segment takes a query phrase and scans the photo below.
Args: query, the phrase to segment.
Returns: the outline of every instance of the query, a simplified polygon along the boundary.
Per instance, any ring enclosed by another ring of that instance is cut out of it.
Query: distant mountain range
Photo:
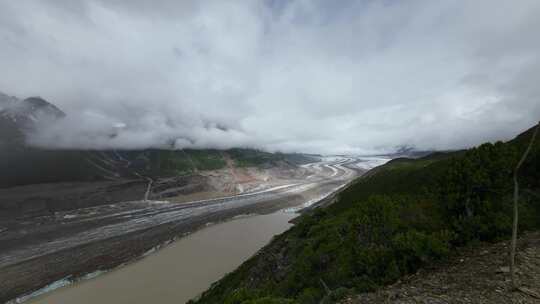
[[[431,154],[437,151],[433,150],[419,150],[416,148],[411,146],[405,145],[395,146],[395,152],[378,155],[374,155],[377,156],[383,156],[385,157],[394,159],[395,158],[420,158]]]
[[[64,118],[66,114],[56,106],[39,97],[31,97],[23,100],[0,93],[0,187],[52,182],[133,179],[148,176],[182,175],[202,170],[220,169],[226,166],[225,154],[236,162],[238,166],[271,166],[279,162],[296,164],[314,161],[314,157],[301,154],[291,154],[271,153],[250,149],[239,148],[222,151],[213,149],[197,150],[188,149],[180,150],[161,150],[157,149],[135,150],[51,150],[36,148],[27,144],[28,136],[39,129],[39,127]]]

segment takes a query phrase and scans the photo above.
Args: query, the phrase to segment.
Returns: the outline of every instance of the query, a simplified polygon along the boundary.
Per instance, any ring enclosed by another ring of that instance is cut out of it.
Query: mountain
[[[191,174],[200,170],[214,170],[226,167],[226,159],[230,158],[239,166],[253,166],[270,167],[282,162],[294,165],[314,161],[313,157],[301,154],[292,154],[272,153],[251,149],[236,148],[223,151],[212,149],[193,150],[195,149],[173,150],[148,149],[142,150],[52,150],[36,148],[27,144],[27,136],[45,125],[54,123],[66,117],[65,113],[55,105],[39,97],[33,97],[22,100],[0,93],[0,188],[41,183],[106,180],[141,179],[141,176],[156,177],[184,175]]]
[[[7,95],[1,92],[0,93],[0,111],[1,111],[6,108],[11,106],[14,103],[18,101],[18,100],[16,97]]]
[[[11,145],[24,145],[26,134],[35,131],[38,124],[52,123],[64,117],[65,113],[52,104],[39,97],[32,97],[22,100],[0,93],[0,146],[6,149]]]
[[[74,180],[90,180],[104,177],[97,170],[90,168],[86,161],[92,157],[92,153],[83,151],[53,151],[34,148],[27,145],[27,136],[42,126],[55,122],[67,115],[54,105],[39,97],[31,97],[23,100],[0,93],[0,187],[38,183]]]
[[[347,295],[375,290],[382,286],[392,284],[402,277],[416,272],[422,267],[453,255],[458,247],[481,241],[489,242],[510,238],[512,222],[513,169],[530,140],[533,130],[529,129],[509,142],[488,143],[472,149],[462,151],[438,153],[415,159],[402,158],[389,162],[357,180],[339,194],[337,201],[328,207],[303,215],[290,230],[274,238],[272,242],[234,271],[216,283],[198,299],[190,303],[335,303]],[[537,140],[519,175],[521,192],[519,231],[540,230],[540,139]]]

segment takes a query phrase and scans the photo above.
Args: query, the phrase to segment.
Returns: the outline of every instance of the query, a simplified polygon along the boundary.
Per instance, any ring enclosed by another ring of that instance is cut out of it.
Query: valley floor
[[[255,213],[262,214],[285,208],[301,208],[307,203],[317,201],[344,186],[364,170],[355,165],[362,160],[343,158],[338,158],[306,165],[289,170],[268,169],[269,177],[257,175],[260,181],[244,178],[251,172],[233,169],[231,182],[226,179],[227,175],[219,172],[203,173],[216,175],[207,178],[211,181],[227,181],[213,187],[219,189],[233,183],[232,195],[226,197],[197,199],[193,197],[178,199],[178,185],[167,180],[155,183],[150,201],[143,200],[122,202],[35,215],[17,218],[0,219],[0,303],[31,293],[59,280],[76,280],[97,270],[108,270],[136,259],[155,247],[211,223],[220,222],[238,215]],[[193,193],[203,195],[199,191],[205,189],[195,189]],[[16,191],[8,188],[4,194],[9,193]],[[158,193],[157,202],[152,200]],[[186,185],[192,185],[191,180]]]
[[[362,294],[345,299],[342,304],[400,303],[402,304],[423,303],[437,304],[452,303],[540,303],[540,232],[524,234],[520,239],[517,260],[517,274],[522,287],[528,289],[530,294],[522,292],[512,292],[508,272],[508,255],[509,241],[464,248],[446,262],[428,267],[409,277],[403,279],[392,285],[373,293]]]

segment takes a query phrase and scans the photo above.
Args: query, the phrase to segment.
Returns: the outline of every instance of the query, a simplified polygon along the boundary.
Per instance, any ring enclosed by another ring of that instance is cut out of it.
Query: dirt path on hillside
[[[518,279],[522,286],[537,294],[539,298],[520,292],[512,292],[508,270],[508,241],[492,244],[463,249],[448,261],[422,270],[417,273],[375,293],[362,294],[349,298],[341,303],[346,304],[391,303],[428,303],[432,304],[449,303],[540,303],[540,232],[526,234],[520,238],[517,260]]]

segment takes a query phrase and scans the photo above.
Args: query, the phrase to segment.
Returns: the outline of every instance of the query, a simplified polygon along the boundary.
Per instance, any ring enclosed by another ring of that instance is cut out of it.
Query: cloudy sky
[[[0,0],[0,91],[22,98],[39,95],[63,109],[68,115],[64,122],[44,129],[37,142],[72,148],[147,148],[173,144],[176,148],[246,146],[272,150],[331,153],[338,152],[368,153],[408,145],[423,149],[449,149],[465,147],[496,139],[507,139],[535,123],[540,116],[540,0],[502,1],[360,1],[222,1],[16,0]]]

